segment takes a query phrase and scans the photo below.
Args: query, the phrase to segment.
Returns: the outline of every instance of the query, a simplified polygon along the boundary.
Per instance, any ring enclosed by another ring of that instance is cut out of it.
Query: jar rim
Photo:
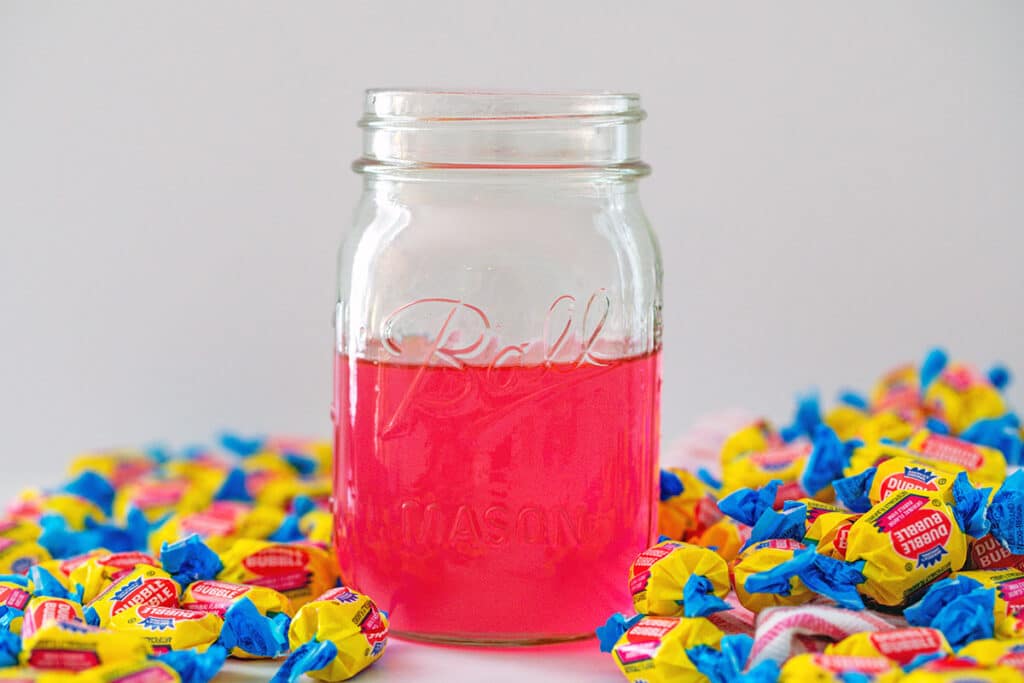
[[[613,117],[625,121],[640,121],[646,116],[640,105],[640,94],[629,92],[586,90],[543,91],[463,88],[424,88],[395,87],[391,88],[373,88],[366,90],[364,114],[359,123],[363,128],[398,120],[455,121],[520,121],[524,120],[593,117]]]

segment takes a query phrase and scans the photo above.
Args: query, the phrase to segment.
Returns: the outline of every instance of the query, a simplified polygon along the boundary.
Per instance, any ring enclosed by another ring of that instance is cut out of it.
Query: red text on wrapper
[[[930,498],[911,494],[906,496],[877,518],[875,525],[880,532],[889,535],[893,549],[900,555],[908,559],[915,560],[917,567],[928,567],[938,564],[948,553],[945,546],[951,534],[951,526],[949,517],[941,511],[928,506]]]
[[[909,663],[919,655],[939,652],[942,648],[942,642],[940,634],[936,630],[928,628],[904,628],[890,631],[872,633],[869,638],[872,644],[883,656],[896,662],[902,666]]]
[[[245,569],[259,576],[244,582],[248,584],[269,587],[281,591],[293,590],[307,586],[311,576],[308,570],[309,556],[304,549],[292,546],[275,545],[258,551],[241,561]]]
[[[880,487],[880,500],[885,500],[891,495],[903,490],[938,491],[937,480],[940,476],[932,471],[921,467],[907,466],[904,471],[890,475],[883,480]]]

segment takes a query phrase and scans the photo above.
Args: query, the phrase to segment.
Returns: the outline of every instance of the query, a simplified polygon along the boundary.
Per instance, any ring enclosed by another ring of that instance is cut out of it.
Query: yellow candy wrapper
[[[113,449],[99,452],[85,453],[74,458],[69,466],[68,471],[69,476],[73,477],[87,471],[94,472],[102,476],[116,488],[137,480],[152,472],[157,464],[153,457],[143,451],[132,449]]]
[[[212,647],[202,653],[181,651],[176,654],[175,659],[125,661],[106,664],[79,672],[71,679],[73,683],[200,683],[212,679],[223,666],[226,656],[225,649],[218,647]]]
[[[133,635],[106,631],[73,621],[53,621],[43,625],[30,637],[24,640],[20,663],[39,669],[77,671],[115,662],[137,662],[145,660],[153,652],[146,641]]]
[[[805,540],[817,542],[817,552],[836,559],[845,560],[846,555],[849,532],[855,522],[859,519],[862,515],[839,512],[830,512],[818,516],[805,536]]]
[[[638,683],[671,683],[704,682],[708,680],[689,656],[688,651],[698,646],[719,647],[724,634],[713,624],[705,618],[663,617],[646,616],[631,625],[612,647],[614,660],[628,680]]]
[[[843,674],[859,674],[872,680],[886,676],[899,677],[903,671],[893,662],[885,657],[873,656],[838,655],[814,653],[803,653],[791,658],[782,666],[778,683],[841,683]]]
[[[740,603],[749,610],[757,612],[769,607],[803,604],[813,599],[816,595],[805,586],[796,575],[789,580],[789,596],[778,593],[747,591],[746,581],[750,576],[767,571],[786,561],[793,559],[794,553],[807,547],[802,543],[788,539],[774,539],[755,543],[738,555],[731,568],[733,586]]]
[[[966,561],[967,539],[954,517],[951,509],[939,495],[913,491],[899,491],[874,507],[853,523],[847,537],[846,561],[865,561],[863,572],[866,581],[858,587],[861,594],[881,606],[896,607],[910,603],[934,581],[961,569]]]
[[[179,603],[180,586],[169,574],[154,566],[141,564],[114,580],[108,587],[89,603],[85,609],[85,616],[88,623],[105,627],[109,624],[112,617],[123,611],[136,606],[153,605],[168,607],[177,607]]]
[[[32,566],[51,559],[50,554],[35,541],[20,541],[9,538],[0,537],[0,574],[25,574]]]
[[[733,433],[723,442],[720,453],[720,458],[723,468],[728,464],[738,458],[754,452],[761,452],[783,446],[784,442],[775,428],[768,422],[764,420],[759,420],[748,425]]]
[[[981,587],[994,589],[994,604],[993,611],[995,636],[1002,638],[1018,638],[1024,635],[1024,572],[1016,568],[962,571],[956,574],[958,578],[976,581]]]
[[[956,471],[966,471],[969,479],[977,486],[1002,484],[1007,474],[1007,463],[1004,455],[996,449],[972,443],[946,435],[938,434],[925,430],[919,430],[907,441],[907,448],[915,453],[917,458],[944,469]]]
[[[1024,672],[1024,637],[1006,640],[990,639],[975,640],[959,650],[958,655],[962,657],[967,657],[974,660],[979,664],[985,666],[1007,666]]]
[[[63,561],[59,565],[60,573],[67,575],[69,585],[81,585],[83,589],[83,601],[88,604],[115,581],[141,565],[155,567],[160,565],[154,557],[146,553],[136,552],[108,553],[104,551],[97,552]]]
[[[1007,666],[984,667],[968,659],[951,657],[927,663],[898,679],[899,683],[1024,683],[1024,677],[1019,671]]]
[[[805,469],[812,449],[811,443],[797,442],[761,451],[754,451],[735,458],[723,466],[722,487],[721,494],[726,495],[738,489],[744,488],[759,489],[776,479],[784,482],[778,492],[778,500],[793,500],[802,498],[807,495],[798,482]]]
[[[643,552],[635,559],[629,570],[629,588],[637,613],[651,615],[699,617],[730,608],[723,600],[730,591],[729,569],[724,559],[709,549],[677,541],[664,541]]]
[[[834,431],[840,440],[847,441],[858,437],[862,425],[871,417],[868,412],[857,407],[845,404],[840,404],[827,412],[823,417],[823,422]]]
[[[0,669],[0,681],[7,683],[63,683],[68,680],[63,674],[47,671],[36,670],[26,667],[8,667]]]
[[[224,622],[217,614],[206,614],[174,607],[147,604],[133,606],[110,617],[108,627],[120,633],[130,633],[147,641],[155,653],[196,648],[203,651],[218,640]]]
[[[728,562],[730,562],[736,558],[740,550],[749,538],[750,534],[750,528],[739,524],[728,518],[723,518],[703,531],[695,537],[691,537],[690,541],[697,545],[711,549]]]
[[[42,532],[42,528],[36,523],[32,521],[14,517],[10,517],[5,519],[0,520],[0,538],[4,538],[16,541],[36,541]]]
[[[242,538],[264,539],[272,535],[281,525],[286,515],[283,510],[266,506],[257,506],[235,501],[217,501],[202,510],[173,516],[150,536],[150,548],[157,553],[164,542],[170,543],[194,534],[206,539],[230,540]]]
[[[213,580],[195,581],[188,585],[182,594],[181,603],[182,608],[207,613],[213,613],[223,617],[227,610],[243,598],[249,599],[261,614],[268,615],[283,613],[293,617],[295,611],[288,597],[276,590],[262,586],[239,584]]]
[[[231,545],[221,556],[223,568],[216,578],[222,581],[267,587],[279,591],[289,598],[293,607],[298,608],[337,584],[338,572],[334,558],[321,547],[308,543],[278,543],[249,539],[241,539]]]
[[[661,499],[659,503],[659,532],[675,540],[681,540],[694,533],[699,533],[722,518],[715,499],[709,487],[697,477],[686,470],[672,468],[662,471]]]
[[[920,407],[920,382],[918,369],[916,365],[909,363],[897,366],[888,371],[876,382],[870,393],[870,406],[872,412],[879,412],[890,408],[905,409],[912,409]]]
[[[4,579],[0,579],[0,609],[9,608],[16,610],[24,610],[31,596],[27,582],[23,582],[12,577],[10,580]]]
[[[903,667],[920,655],[951,654],[952,650],[941,631],[932,628],[910,627],[885,631],[856,633],[838,642],[827,645],[824,654],[833,655],[871,657],[883,657]]]
[[[13,517],[24,520],[37,521],[43,514],[56,514],[63,518],[70,530],[79,531],[85,528],[86,520],[102,521],[106,519],[104,512],[94,503],[83,497],[68,493],[46,493],[36,490],[29,490],[23,492],[8,508],[8,513]]]
[[[299,609],[291,623],[288,633],[292,653],[272,680],[272,683],[294,682],[304,673],[315,679],[326,681],[339,681],[349,679],[381,657],[387,644],[388,632],[388,619],[368,597],[345,587],[339,587],[328,591]]]
[[[865,420],[859,424],[853,438],[858,438],[869,444],[883,443],[883,441],[900,442],[904,441],[925,423],[924,414],[914,408],[904,410],[885,410],[871,415]]]
[[[128,510],[133,507],[142,511],[149,522],[153,523],[171,513],[186,513],[200,511],[212,503],[220,479],[205,480],[193,474],[191,478],[187,476],[145,479],[133,482],[118,490],[114,502],[114,514],[116,519],[123,522],[127,517]]]
[[[927,411],[943,420],[950,428],[954,434],[960,434],[977,421],[984,419],[998,418],[1007,413],[1007,407],[1001,393],[983,376],[973,368],[963,363],[949,363],[924,392],[923,403]]]
[[[32,597],[26,605],[21,630],[23,640],[31,638],[33,634],[49,623],[59,621],[84,623],[83,609],[80,604],[71,600],[53,597]]]

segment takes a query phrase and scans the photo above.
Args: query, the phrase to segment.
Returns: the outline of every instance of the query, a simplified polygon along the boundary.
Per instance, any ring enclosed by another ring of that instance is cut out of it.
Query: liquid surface
[[[337,547],[344,581],[369,595],[390,614],[394,631],[410,636],[452,641],[517,642],[563,639],[588,635],[614,611],[632,611],[625,578],[630,561],[654,540],[656,522],[660,376],[659,353],[596,365],[585,364],[493,368],[392,365],[339,356],[336,360],[335,402]]]

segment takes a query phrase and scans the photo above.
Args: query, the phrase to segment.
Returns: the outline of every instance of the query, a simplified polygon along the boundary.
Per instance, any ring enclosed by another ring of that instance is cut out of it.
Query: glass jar
[[[336,541],[343,580],[372,596],[391,616],[394,633],[408,638],[473,644],[528,644],[588,637],[612,612],[631,606],[625,578],[630,562],[656,538],[662,273],[657,242],[640,205],[636,181],[650,171],[639,159],[640,98],[627,94],[558,94],[369,90],[363,120],[364,154],[353,166],[364,178],[364,193],[339,252],[334,415],[336,434]]]

